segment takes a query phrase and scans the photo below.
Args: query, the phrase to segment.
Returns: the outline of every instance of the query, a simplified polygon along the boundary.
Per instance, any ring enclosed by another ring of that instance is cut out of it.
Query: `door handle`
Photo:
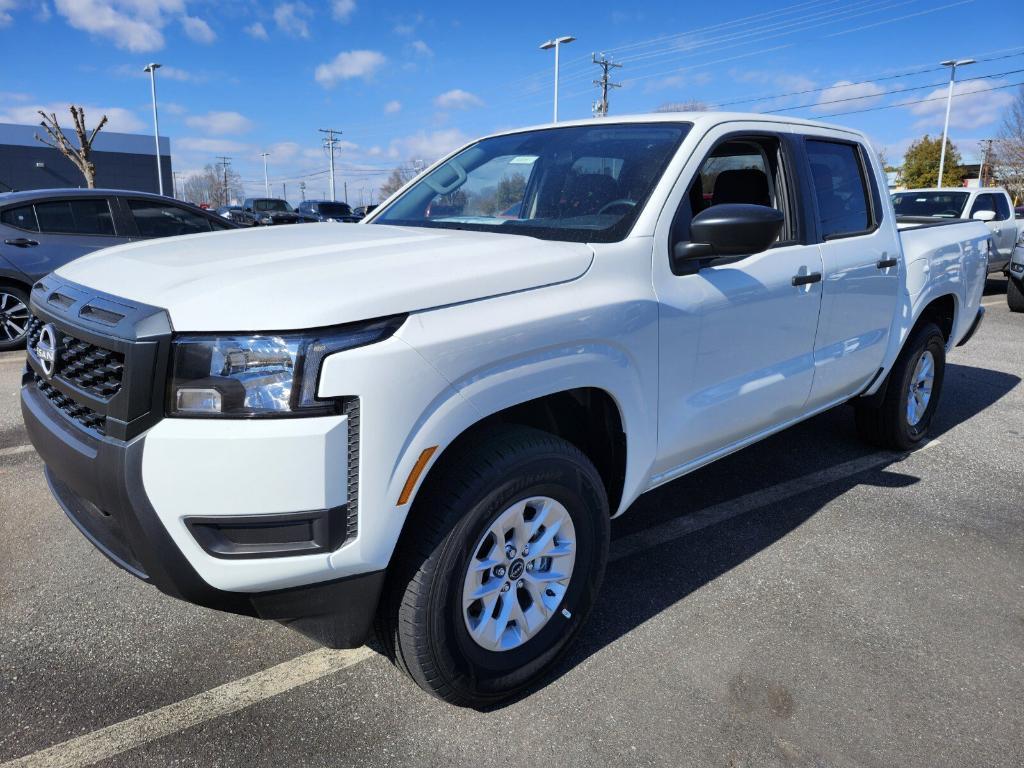
[[[821,273],[812,273],[805,275],[797,275],[792,278],[792,286],[801,286],[816,283],[821,281],[822,277]]]
[[[8,239],[4,240],[5,244],[20,247],[31,247],[39,245],[37,241],[21,237],[20,238]]]
[[[894,257],[883,259],[877,262],[876,267],[879,269],[885,269],[897,266],[898,262],[898,259]]]

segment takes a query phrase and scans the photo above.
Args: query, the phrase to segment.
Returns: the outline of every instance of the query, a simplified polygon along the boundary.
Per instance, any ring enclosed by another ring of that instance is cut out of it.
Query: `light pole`
[[[959,60],[947,60],[940,63],[943,66],[950,67],[950,78],[949,82],[946,108],[940,155],[940,165],[938,177],[938,188],[942,187],[948,130],[951,107],[951,103],[953,95],[956,69],[959,66],[963,66],[975,63],[976,60],[968,58]]]
[[[270,153],[264,152],[260,154],[262,155],[264,167],[265,187],[265,192],[267,197],[270,197],[270,189],[268,177],[267,164],[267,159]]]
[[[548,41],[541,44],[540,49],[543,50],[554,48],[555,54],[554,77],[554,94],[553,117],[553,122],[558,122],[558,102],[559,80],[559,55],[560,45],[573,42],[576,38],[572,36],[563,36]]]
[[[156,160],[158,176],[158,187],[160,196],[164,194],[163,187],[161,157],[159,135],[158,115],[156,95],[155,76],[156,69],[160,68],[162,65],[158,63],[150,63],[144,68],[144,72],[149,73],[151,80],[151,89],[156,151]]]

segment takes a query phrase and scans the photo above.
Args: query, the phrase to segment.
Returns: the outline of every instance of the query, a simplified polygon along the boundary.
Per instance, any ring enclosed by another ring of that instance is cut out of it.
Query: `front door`
[[[787,221],[778,243],[767,251],[738,259],[720,260],[690,274],[674,275],[666,265],[667,253],[655,248],[655,285],[660,304],[660,353],[659,454],[655,469],[655,483],[663,481],[754,438],[768,430],[798,418],[804,413],[813,378],[813,350],[820,303],[822,264],[818,245],[804,244],[797,211],[801,208],[793,179],[793,160],[782,137],[769,132],[743,133],[711,132],[697,154],[701,163],[678,208],[668,243],[687,239],[690,219],[701,209],[724,203],[747,203],[775,207],[784,212]]]

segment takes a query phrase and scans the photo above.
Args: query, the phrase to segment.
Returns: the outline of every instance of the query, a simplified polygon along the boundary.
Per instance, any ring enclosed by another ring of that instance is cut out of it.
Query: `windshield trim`
[[[509,220],[497,225],[465,222],[419,219],[397,219],[386,221],[381,220],[393,206],[401,200],[423,179],[452,159],[486,141],[524,134],[537,134],[591,127],[589,123],[526,129],[482,137],[449,153],[408,182],[403,191],[373,212],[373,219],[365,222],[368,226],[376,224],[434,229],[449,229],[501,234],[523,235],[540,239],[566,242],[599,243],[620,242],[630,235],[658,186],[664,179],[667,171],[694,126],[691,120],[662,120],[658,121],[601,121],[600,127],[622,127],[627,128],[650,127],[677,127],[681,129],[679,137],[667,153],[664,163],[643,197],[637,200],[633,213],[622,217],[612,226],[600,229],[574,227],[546,227],[523,224],[516,225],[517,220]]]

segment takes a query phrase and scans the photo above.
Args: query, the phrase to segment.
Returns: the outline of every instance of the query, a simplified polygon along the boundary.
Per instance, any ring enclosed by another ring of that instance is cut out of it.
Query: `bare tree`
[[[48,138],[41,137],[37,134],[35,138],[42,143],[57,150],[75,165],[83,175],[88,188],[94,188],[96,167],[91,159],[92,145],[97,135],[107,122],[107,116],[102,116],[98,124],[89,132],[86,127],[84,107],[71,105],[70,110],[79,144],[78,148],[73,147],[63,132],[59,124],[56,113],[47,113],[41,110],[38,112],[42,118],[40,125],[47,132]]]
[[[187,200],[196,204],[204,203],[212,206],[229,204],[232,199],[242,200],[245,196],[241,176],[234,170],[229,168],[227,174],[227,189],[224,185],[224,176],[220,169],[215,168],[212,164],[208,164],[201,172],[193,173],[186,177],[182,185],[182,196]]]
[[[993,144],[993,155],[990,159],[991,164],[1000,183],[1009,190],[1017,202],[1024,198],[1024,86],[1018,92],[1014,101],[1008,108],[1004,115],[1002,127],[999,136]]]
[[[382,200],[388,197],[407,183],[415,174],[410,169],[403,167],[398,167],[393,169],[387,180],[380,185],[379,194]]]

